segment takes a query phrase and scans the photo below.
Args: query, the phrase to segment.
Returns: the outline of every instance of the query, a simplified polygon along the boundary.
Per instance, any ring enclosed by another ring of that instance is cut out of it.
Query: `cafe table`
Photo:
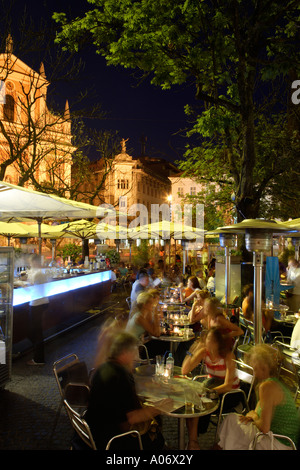
[[[187,342],[192,340],[196,338],[194,334],[186,336],[172,335],[173,334],[169,335],[151,336],[152,339],[165,342],[169,342],[169,350],[173,356],[176,350],[176,346],[180,343]]]
[[[179,450],[185,450],[185,420],[189,418],[199,418],[212,413],[219,407],[219,398],[216,396],[212,398],[208,396],[209,391],[202,382],[193,381],[191,375],[185,376],[181,375],[181,368],[175,365],[173,378],[166,378],[163,376],[159,377],[155,375],[155,365],[150,364],[140,366],[135,369],[134,375],[137,392],[145,404],[154,406],[161,410],[164,414],[178,420],[178,442]],[[185,396],[187,388],[192,391],[194,398],[194,407],[191,411],[186,411],[185,402]],[[166,398],[171,398],[173,401],[173,408],[166,411],[159,401]]]

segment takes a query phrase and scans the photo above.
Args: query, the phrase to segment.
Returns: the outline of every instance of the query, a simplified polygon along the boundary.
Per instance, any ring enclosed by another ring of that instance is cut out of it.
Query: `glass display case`
[[[11,247],[0,247],[0,388],[3,388],[5,384],[11,379],[12,354],[12,335],[13,313],[13,292],[14,270],[14,249]]]

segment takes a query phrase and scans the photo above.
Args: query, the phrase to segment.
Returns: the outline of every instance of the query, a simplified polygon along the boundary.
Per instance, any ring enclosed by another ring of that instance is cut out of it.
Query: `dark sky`
[[[186,126],[186,117],[184,113],[184,105],[193,100],[194,92],[193,88],[179,87],[170,91],[164,91],[152,85],[147,81],[137,87],[137,81],[132,75],[132,71],[105,65],[105,59],[96,54],[91,46],[88,53],[81,54],[86,65],[82,77],[82,90],[91,90],[91,102],[100,102],[106,114],[106,121],[93,122],[94,126],[119,132],[120,138],[128,138],[127,147],[128,151],[132,151],[132,156],[139,156],[141,149],[141,137],[145,135],[147,139],[146,154],[160,157],[173,161],[181,158],[186,141],[184,137],[184,132],[179,132]],[[51,20],[53,11],[66,11],[70,9],[77,15],[85,11],[85,5],[90,6],[85,0],[31,0],[27,2],[20,0],[15,1],[21,8],[26,5],[36,22],[42,18]],[[68,86],[61,89],[62,99],[68,99],[71,105],[74,98],[72,88]],[[47,63],[45,65],[47,76]]]

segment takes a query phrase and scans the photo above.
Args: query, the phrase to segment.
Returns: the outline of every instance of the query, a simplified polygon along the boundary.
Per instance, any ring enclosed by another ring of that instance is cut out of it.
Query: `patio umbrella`
[[[10,238],[26,237],[29,236],[30,231],[30,227],[25,224],[16,222],[12,223],[0,221],[0,235],[8,238],[8,245],[10,245]]]
[[[172,238],[180,240],[184,239],[187,240],[191,240],[197,238],[203,240],[204,236],[204,230],[189,226],[179,222],[174,222],[163,220],[164,221],[156,222],[152,223],[141,226],[134,227],[130,227],[131,231],[129,234],[130,237],[134,239],[142,238],[147,239],[156,239],[160,238],[164,239],[168,239]]]
[[[199,241],[203,242],[204,238],[204,230],[190,226],[186,225],[182,222],[175,222],[164,220],[163,221],[147,224],[143,226],[134,227],[130,227],[131,231],[128,235],[133,239],[160,239],[169,240],[172,238],[175,240],[187,241],[195,239]],[[183,273],[185,272],[186,256],[184,244],[182,242],[183,246]]]
[[[39,228],[39,252],[41,252],[41,224],[43,220],[48,220],[80,219],[84,217],[94,219],[92,218],[103,216],[107,211],[106,209],[80,202],[70,200],[53,195],[39,192],[26,188],[21,187],[0,181],[0,219],[3,221],[17,221],[26,218],[36,220]]]

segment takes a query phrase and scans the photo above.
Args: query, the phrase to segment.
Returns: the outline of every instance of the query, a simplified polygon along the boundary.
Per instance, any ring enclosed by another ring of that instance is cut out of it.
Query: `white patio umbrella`
[[[65,198],[61,198],[57,196],[39,192],[0,181],[0,220],[5,221],[17,221],[26,218],[37,221],[39,229],[39,252],[41,252],[41,224],[43,220],[58,219],[56,220],[72,219],[91,218],[100,217],[107,213],[107,209],[76,201],[69,200]]]
[[[147,224],[143,226],[134,227],[130,227],[129,237],[133,239],[160,239],[169,240],[172,238],[175,240],[181,240],[182,244],[185,241],[200,240],[202,243],[204,240],[204,230],[190,226],[186,225],[182,222],[175,222],[167,220],[163,220],[161,221]],[[185,272],[186,256],[185,249],[183,245],[183,273]]]
[[[8,238],[8,245],[10,245],[10,238],[14,238],[25,237],[29,236],[30,230],[30,226],[27,225],[20,222],[10,222],[12,223],[0,221],[0,235]]]

